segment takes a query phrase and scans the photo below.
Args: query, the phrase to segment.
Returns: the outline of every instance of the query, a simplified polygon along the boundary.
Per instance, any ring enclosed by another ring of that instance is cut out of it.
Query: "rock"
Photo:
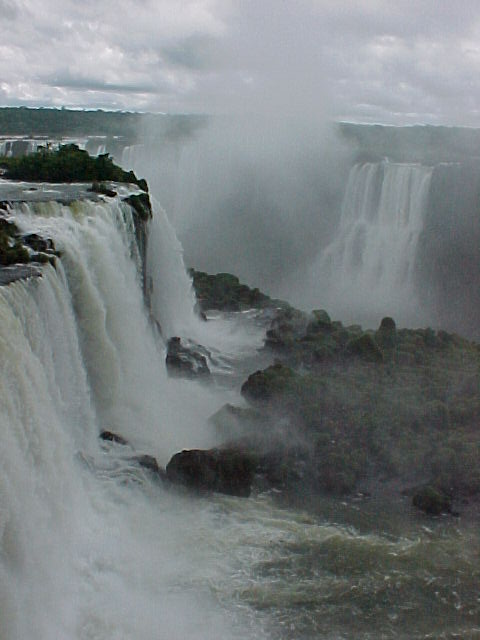
[[[445,494],[440,490],[431,485],[425,485],[425,486],[418,488],[413,495],[412,501],[412,505],[430,515],[439,515],[442,513],[451,513],[451,498]]]
[[[55,251],[53,240],[44,238],[36,234],[29,234],[22,237],[22,239],[25,245],[27,245],[35,251],[40,252],[46,253]]]
[[[278,309],[274,317],[266,334],[265,346],[269,347],[276,350],[283,350],[293,346],[295,341],[303,336],[307,327],[308,319],[306,314],[291,307],[283,307]]]
[[[254,401],[267,401],[272,399],[287,390],[289,385],[295,378],[296,374],[291,368],[280,363],[275,364],[263,370],[260,370],[250,375],[245,383],[241,386],[241,393],[247,400]]]
[[[210,371],[207,362],[208,351],[199,345],[191,346],[187,346],[183,345],[179,337],[173,337],[168,341],[167,348],[166,365],[170,372],[175,375],[185,376],[189,377],[209,375]]]
[[[106,430],[101,432],[99,436],[102,440],[116,443],[122,445],[127,445],[129,444],[127,440],[121,436],[110,431]]]
[[[326,333],[332,331],[332,323],[329,315],[324,309],[312,311],[312,318],[308,324],[306,330],[308,335],[309,334]]]
[[[241,283],[237,277],[229,273],[219,273],[214,275],[192,269],[190,269],[189,274],[192,278],[194,288],[199,306],[204,311],[215,309],[223,311],[239,311],[244,309],[257,308],[263,308],[272,303],[271,299],[256,288],[252,289],[246,285]]]
[[[378,345],[383,349],[394,349],[397,344],[397,334],[395,321],[390,317],[384,317],[381,322],[379,329],[375,332],[375,339]]]
[[[96,193],[102,194],[108,197],[115,197],[118,193],[111,189],[106,185],[106,184],[95,181],[94,181],[89,191]]]
[[[173,483],[180,484],[201,491],[212,491],[242,497],[249,497],[255,469],[255,461],[249,455],[244,452],[233,449],[211,449],[209,450],[185,450],[173,456],[166,467],[167,478]]]
[[[383,355],[379,347],[371,335],[366,332],[357,338],[354,338],[348,342],[345,348],[345,352],[349,355],[358,357],[363,360],[368,362],[379,363],[383,362]]]
[[[160,473],[161,475],[161,470],[155,457],[146,454],[142,454],[134,457],[133,459],[142,467],[147,469],[155,473]]]
[[[14,264],[16,265],[0,266],[0,286],[7,285],[17,281],[33,277],[42,277],[42,269],[34,265]]]

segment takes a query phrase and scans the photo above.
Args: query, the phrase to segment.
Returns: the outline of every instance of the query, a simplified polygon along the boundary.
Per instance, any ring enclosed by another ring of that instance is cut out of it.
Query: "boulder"
[[[307,327],[308,319],[306,314],[291,307],[283,307],[278,309],[275,316],[271,322],[270,327],[266,333],[265,346],[269,347],[275,350],[284,350],[292,347],[295,341],[303,336]]]
[[[375,334],[375,339],[378,345],[383,349],[394,349],[397,344],[397,334],[395,321],[390,317],[384,317],[381,322],[380,326]]]
[[[383,362],[383,355],[379,347],[371,335],[366,332],[357,338],[354,338],[348,342],[345,348],[346,354],[348,355],[357,357],[367,362],[379,363]]]
[[[249,497],[256,465],[255,460],[245,452],[234,449],[211,449],[209,450],[184,450],[174,455],[169,462],[166,468],[167,478],[173,483],[180,484],[199,491],[210,491],[242,497]]]
[[[291,368],[280,363],[275,364],[266,368],[267,369],[257,371],[249,376],[247,380],[241,387],[241,393],[247,400],[255,402],[263,402],[268,401],[288,390],[290,383],[294,381],[296,374]]]
[[[27,245],[31,248],[36,252],[48,253],[55,252],[55,246],[52,239],[42,237],[37,234],[32,233],[24,236],[22,238],[25,245]]]
[[[173,337],[168,341],[167,348],[166,365],[171,374],[180,376],[191,377],[209,375],[210,371],[207,362],[208,351],[199,345],[185,346],[179,337]]]
[[[442,513],[451,513],[451,498],[444,493],[439,489],[431,485],[425,485],[425,486],[417,488],[412,498],[412,505],[429,515],[439,515]]]
[[[307,326],[307,334],[327,333],[333,330],[332,323],[329,315],[324,309],[312,311],[312,316]]]
[[[127,445],[129,444],[127,440],[121,436],[110,431],[106,430],[105,430],[101,432],[99,436],[102,440],[116,443],[122,445]]]

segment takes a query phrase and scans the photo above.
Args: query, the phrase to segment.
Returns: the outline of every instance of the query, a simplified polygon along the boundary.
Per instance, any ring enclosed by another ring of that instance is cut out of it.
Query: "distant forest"
[[[2,107],[0,111],[0,136],[36,136],[59,137],[67,136],[96,135],[113,137],[120,136],[131,141],[143,138],[148,133],[150,137],[154,131],[163,138],[168,137],[176,139],[189,135],[194,130],[206,122],[206,116],[196,115],[143,114],[130,112],[114,112],[99,110],[93,111],[45,108],[11,107]]]
[[[359,151],[358,161],[371,161],[375,162],[387,157],[392,161],[403,162],[417,162],[434,165],[443,162],[474,160],[478,161],[480,157],[480,129],[463,127],[424,125],[400,126],[372,125],[341,122],[339,126],[342,136]]]

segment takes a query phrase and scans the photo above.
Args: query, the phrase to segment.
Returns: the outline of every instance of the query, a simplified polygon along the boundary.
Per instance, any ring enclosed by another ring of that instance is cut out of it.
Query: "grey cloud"
[[[18,89],[17,101],[38,100],[47,104],[64,99],[66,104],[96,105],[98,100],[127,108],[140,105],[151,109],[224,111],[305,113],[364,119],[366,112],[385,120],[400,121],[413,115],[441,118],[463,124],[477,117],[474,105],[480,103],[480,66],[478,0],[464,0],[454,3],[449,0],[349,0],[167,0],[134,2],[127,0],[75,3],[71,0],[22,1],[0,0],[0,17],[10,21],[2,33],[3,81]]]
[[[42,78],[43,82],[49,86],[68,89],[104,92],[127,93],[158,93],[158,88],[149,83],[142,84],[124,83],[112,83],[105,81],[80,75],[76,76],[66,72],[51,76],[46,76]]]
[[[178,66],[197,71],[200,70],[205,70],[218,65],[218,60],[215,56],[219,54],[217,43],[216,39],[200,34],[196,34],[179,41],[172,45],[160,48],[160,52],[164,59],[174,66]]]
[[[0,19],[14,20],[17,16],[19,12],[17,7],[13,1],[14,0],[0,0]]]

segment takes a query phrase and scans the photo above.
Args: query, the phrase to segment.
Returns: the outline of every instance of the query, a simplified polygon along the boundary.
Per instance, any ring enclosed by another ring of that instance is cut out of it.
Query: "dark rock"
[[[148,221],[152,216],[152,209],[150,199],[148,193],[145,192],[137,195],[131,195],[123,200],[128,203],[137,214],[142,221]]]
[[[161,470],[155,457],[145,454],[135,456],[134,460],[142,467],[147,469],[155,473],[160,473]]]
[[[256,288],[252,289],[246,285],[241,283],[237,277],[229,273],[219,273],[214,275],[192,269],[190,269],[189,273],[192,279],[198,303],[201,309],[205,311],[211,309],[215,309],[223,311],[239,311],[243,309],[256,308],[263,308],[272,303],[269,297],[262,293]]]
[[[252,457],[244,452],[233,449],[212,449],[210,450],[184,450],[172,457],[166,468],[167,477],[171,482],[201,491],[212,491],[242,497],[249,497],[256,464]]]
[[[379,363],[383,362],[383,355],[379,347],[371,335],[367,333],[365,333],[357,338],[354,338],[347,343],[345,350],[348,355],[355,356],[367,362]]]
[[[394,349],[397,344],[397,334],[395,321],[390,317],[384,317],[381,322],[379,329],[375,332],[375,339],[378,345],[383,349]]]
[[[207,356],[210,353],[200,345],[188,346],[183,345],[179,337],[173,337],[168,341],[167,348],[166,365],[170,372],[177,375],[191,377],[209,375],[210,371],[207,362]]]
[[[269,347],[276,350],[284,350],[293,346],[295,341],[299,339],[304,335],[308,322],[308,315],[291,307],[283,307],[278,309],[274,317],[266,334],[265,346]]]
[[[312,334],[323,333],[332,331],[332,323],[329,315],[324,309],[312,311],[312,318],[308,324],[306,330],[308,334]]]
[[[270,400],[286,391],[289,385],[295,378],[295,373],[291,368],[280,363],[275,364],[263,370],[260,370],[250,375],[245,383],[241,386],[241,393],[247,400],[254,401],[266,401]]]
[[[439,515],[442,513],[451,513],[451,498],[438,489],[431,485],[425,485],[425,486],[418,488],[413,495],[412,501],[412,505],[430,515]]]
[[[110,431],[106,430],[101,432],[99,436],[102,440],[116,443],[122,445],[127,445],[129,444],[127,440],[121,436]]]
[[[108,197],[114,197],[118,194],[116,192],[103,183],[96,182],[92,182],[92,187],[88,190],[94,193],[98,193],[104,195]]]
[[[23,236],[23,242],[35,251],[38,252],[43,252],[45,253],[54,251],[55,247],[53,241],[50,239],[46,239],[36,234],[31,234]]]

